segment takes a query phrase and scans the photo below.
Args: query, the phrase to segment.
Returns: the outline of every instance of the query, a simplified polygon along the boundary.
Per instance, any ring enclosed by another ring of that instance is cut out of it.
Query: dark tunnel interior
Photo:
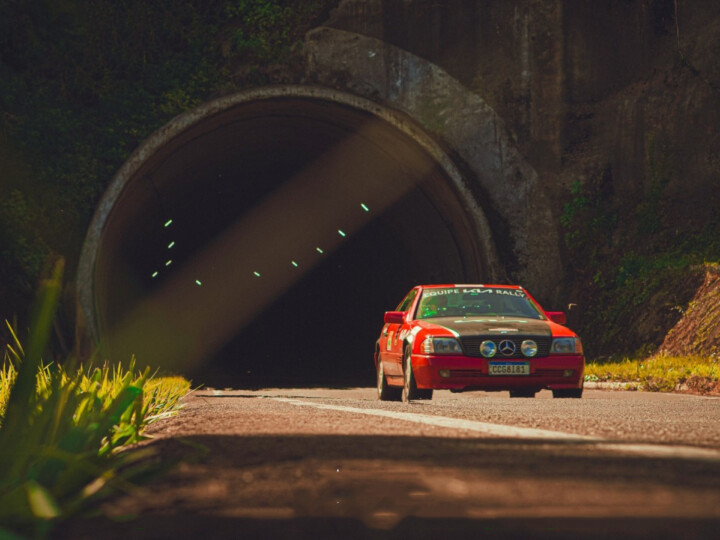
[[[175,353],[168,368],[190,376],[194,383],[220,387],[312,385],[338,386],[374,383],[373,350],[385,311],[393,309],[410,287],[423,282],[470,282],[482,279],[474,236],[464,206],[441,169],[412,138],[366,112],[318,100],[286,99],[247,104],[217,115],[186,130],[149,159],[123,191],[107,221],[95,268],[95,302],[99,328],[114,355],[135,354],[142,363],[145,343],[155,338],[157,347],[192,336],[200,357],[190,361]],[[159,297],[172,299],[145,322],[143,339],[129,339],[119,330],[142,309],[145,301]]]

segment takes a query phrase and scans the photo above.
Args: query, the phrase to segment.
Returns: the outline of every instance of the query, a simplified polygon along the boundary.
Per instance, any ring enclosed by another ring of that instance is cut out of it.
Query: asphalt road
[[[437,393],[431,402],[383,403],[376,400],[374,389],[357,389],[295,389],[244,391],[197,391],[188,398],[180,416],[153,425],[154,440],[147,446],[157,449],[165,462],[181,460],[171,473],[102,506],[103,517],[73,521],[61,530],[61,538],[178,538],[208,535],[214,538],[575,538],[717,538],[720,530],[720,399],[685,395],[587,390],[582,400],[555,399],[545,390],[534,399],[510,399],[506,393]]]

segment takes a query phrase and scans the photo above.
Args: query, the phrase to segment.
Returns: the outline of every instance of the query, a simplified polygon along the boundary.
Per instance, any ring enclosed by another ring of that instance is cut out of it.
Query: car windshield
[[[517,289],[486,287],[453,287],[451,288],[439,288],[425,289],[422,293],[416,314],[416,319],[423,319],[441,317],[463,317],[488,316],[517,317],[535,319],[545,319],[544,315],[534,302],[530,300],[524,291]]]

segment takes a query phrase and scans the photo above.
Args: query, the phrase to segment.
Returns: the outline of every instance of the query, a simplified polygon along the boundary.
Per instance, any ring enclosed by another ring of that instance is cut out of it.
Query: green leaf
[[[17,523],[28,522],[31,518],[40,519],[51,519],[60,516],[60,510],[54,498],[47,490],[34,480],[28,480],[0,498],[0,521],[7,523]]]
[[[51,519],[60,516],[61,512],[56,502],[52,496],[45,488],[33,481],[26,482],[26,488],[28,495],[29,505],[34,516],[43,519]]]
[[[42,363],[41,357],[46,348],[59,299],[64,265],[64,260],[60,259],[56,264],[51,278],[43,281],[39,295],[32,326],[27,353],[17,371],[17,376],[8,401],[4,421],[0,431],[0,448],[4,447],[10,439],[22,438],[28,411],[35,397],[36,377]]]
[[[27,539],[14,533],[7,529],[2,527],[0,527],[0,537],[4,540],[27,540]]]

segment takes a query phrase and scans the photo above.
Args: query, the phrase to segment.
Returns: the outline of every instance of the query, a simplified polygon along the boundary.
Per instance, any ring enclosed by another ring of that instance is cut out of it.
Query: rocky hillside
[[[720,353],[720,267],[716,264],[703,266],[700,271],[703,275],[702,283],[685,309],[681,310],[681,318],[667,334],[659,350],[660,354],[665,354],[674,356],[695,355],[706,357],[718,357]]]

